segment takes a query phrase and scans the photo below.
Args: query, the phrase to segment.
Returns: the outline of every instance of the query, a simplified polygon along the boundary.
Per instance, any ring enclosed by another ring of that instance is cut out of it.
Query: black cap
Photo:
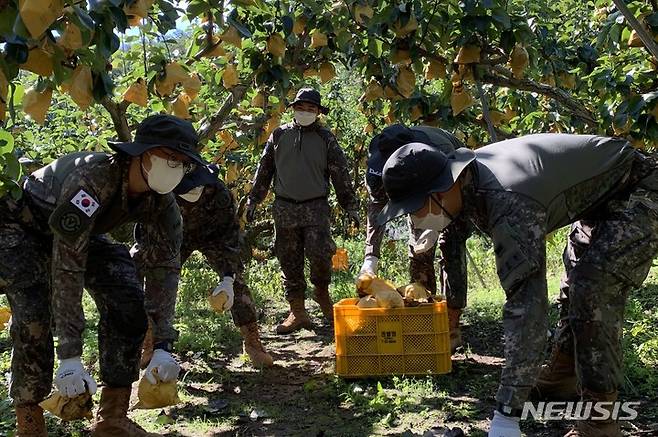
[[[429,193],[448,191],[454,184],[462,172],[475,158],[475,154],[472,150],[465,148],[460,148],[447,155],[437,149],[426,144],[416,142],[408,144],[395,151],[385,163],[382,177],[385,190],[389,198],[388,202],[377,218],[377,224],[381,225],[401,215],[412,213],[423,207]]]
[[[115,150],[125,153],[131,156],[138,156],[150,149],[158,147],[166,147],[185,155],[198,164],[205,166],[207,163],[201,157],[198,151],[198,146],[199,138],[197,133],[192,124],[187,121],[172,115],[162,114],[150,116],[143,120],[137,128],[134,141],[130,142],[116,143],[109,143],[110,147]]]
[[[319,108],[321,113],[326,114],[329,112],[329,109],[321,105],[321,97],[320,93],[316,90],[312,88],[301,88],[297,93],[294,101],[289,104],[288,107],[300,102],[310,103],[315,105]]]
[[[174,188],[173,192],[176,194],[184,194],[195,188],[201,186],[210,185],[218,180],[219,168],[216,164],[211,164],[207,166],[199,166],[192,172],[184,176],[180,183]]]
[[[375,136],[371,141],[369,147],[369,154],[367,163],[368,167],[378,172],[382,171],[384,164],[394,151],[406,144],[414,142],[416,139],[413,131],[409,128],[401,124],[394,124],[383,129],[381,133]]]

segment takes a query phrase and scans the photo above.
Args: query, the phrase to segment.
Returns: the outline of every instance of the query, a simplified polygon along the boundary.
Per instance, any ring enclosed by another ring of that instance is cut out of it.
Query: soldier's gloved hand
[[[417,239],[412,243],[413,251],[416,254],[421,254],[426,252],[434,246],[438,240],[439,236],[439,233],[433,230],[429,229],[421,233]]]
[[[155,349],[150,362],[145,371],[145,377],[153,385],[157,384],[158,379],[163,382],[169,382],[174,380],[177,378],[180,371],[180,367],[176,361],[170,353],[162,349]]]
[[[229,276],[224,276],[223,280],[220,283],[212,292],[212,296],[217,296],[221,294],[221,293],[225,293],[227,298],[226,302],[223,307],[224,312],[232,308],[234,301],[234,291],[233,286],[234,282],[234,278]]]
[[[56,387],[60,394],[66,397],[71,398],[84,393],[86,391],[93,395],[97,389],[97,385],[95,381],[83,367],[81,361],[81,357],[73,357],[59,360],[59,365],[54,382]]]
[[[349,222],[356,228],[359,228],[360,224],[360,221],[357,210],[351,210],[347,212]]]
[[[247,199],[246,209],[246,213],[245,215],[247,222],[251,222],[254,220],[257,203],[251,199]]]
[[[494,416],[491,422],[488,437],[521,437],[521,433],[519,423],[520,418],[507,416],[504,415],[498,411],[494,411]]]
[[[360,276],[365,273],[369,273],[376,276],[377,272],[379,258],[373,255],[367,255],[364,260],[364,262],[362,266],[358,276]]]

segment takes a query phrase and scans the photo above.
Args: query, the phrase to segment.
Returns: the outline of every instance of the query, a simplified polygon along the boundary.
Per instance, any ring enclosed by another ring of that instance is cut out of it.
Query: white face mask
[[[294,118],[297,123],[302,126],[308,126],[315,122],[317,118],[317,114],[313,112],[302,111],[300,110],[294,110]]]
[[[198,186],[183,194],[179,194],[179,198],[180,197],[188,202],[189,202],[193,203],[198,201],[201,196],[203,192],[203,186]]]
[[[410,216],[415,228],[420,229],[428,229],[440,232],[450,224],[452,220],[441,207],[438,213],[432,213],[432,205],[436,202],[432,197],[430,200],[429,212],[423,217],[418,217],[412,214]]]
[[[179,164],[172,167],[169,163],[168,159],[162,158],[152,153],[149,158],[151,165],[150,170],[147,171],[144,167],[143,162],[141,164],[143,173],[145,173],[148,186],[154,191],[160,194],[165,194],[171,192],[181,181],[185,173],[185,167],[181,161],[177,163]]]

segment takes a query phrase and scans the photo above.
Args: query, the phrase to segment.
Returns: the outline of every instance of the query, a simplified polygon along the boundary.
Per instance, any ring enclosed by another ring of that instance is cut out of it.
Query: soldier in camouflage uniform
[[[177,271],[182,230],[179,210],[171,192],[192,164],[205,165],[193,148],[198,138],[191,124],[171,116],[148,117],[138,128],[135,142],[114,144],[117,154],[82,152],[64,156],[35,172],[25,181],[21,200],[0,199],[0,291],[6,293],[12,310],[10,333],[13,343],[10,390],[16,410],[18,436],[47,436],[42,409],[37,405],[50,393],[53,376],[54,354],[52,324],[58,340],[59,367],[55,375],[55,385],[62,396],[73,397],[88,391],[93,394],[97,384],[82,366],[82,335],[85,325],[82,303],[83,286],[95,300],[100,316],[98,328],[100,375],[104,382],[98,414],[91,433],[95,436],[123,435],[138,436],[160,435],[148,433],[126,417],[131,387],[138,376],[140,348],[146,328],[143,290],[126,246],[111,241],[104,234],[127,221],[151,222],[158,230],[153,255],[160,266]],[[161,378],[172,380],[177,377],[179,367],[168,351],[176,336],[173,326],[157,323],[156,337],[160,353],[152,359],[148,370],[157,369]],[[163,308],[156,320],[171,321],[173,307]],[[163,302],[175,302],[175,296],[159,296]],[[172,289],[157,284],[145,291]],[[163,274],[155,269],[152,278],[165,278]]]
[[[442,270],[441,281],[441,291],[447,298],[451,348],[453,352],[462,344],[460,325],[460,317],[463,309],[466,305],[467,285],[466,240],[468,235],[466,227],[462,220],[457,220],[439,234],[433,231],[415,229],[409,219],[410,232],[413,237],[410,241],[408,254],[410,262],[409,269],[411,280],[422,284],[434,295],[437,291],[437,284],[434,263],[437,242],[441,253],[440,265]],[[407,143],[420,142],[434,147],[447,154],[464,145],[450,133],[442,129],[425,126],[420,126],[409,128],[398,123],[385,128],[379,135],[374,137],[370,144],[365,179],[370,197],[368,208],[365,258],[360,274],[368,272],[376,275],[385,227],[376,225],[376,219],[388,200],[382,181],[382,171],[385,161],[393,152]]]
[[[504,307],[505,363],[497,396],[498,406],[491,424],[490,436],[520,436],[519,421],[520,410],[536,380],[546,339],[548,303],[547,297],[545,239],[551,231],[571,223],[573,227],[565,254],[566,278],[563,297],[563,318],[558,340],[562,353],[572,357],[570,373],[576,375],[580,395],[584,401],[615,402],[623,378],[620,339],[625,301],[630,290],[643,284],[658,249],[658,167],[653,159],[634,149],[623,139],[559,134],[538,134],[496,143],[476,150],[460,149],[447,156],[423,144],[408,144],[394,153],[384,166],[383,181],[390,200],[379,217],[379,224],[408,212],[418,227],[440,230],[459,214],[493,239],[499,278],[508,298]],[[581,420],[567,436],[621,436],[618,422]]]
[[[348,214],[351,221],[358,225],[357,200],[350,181],[345,155],[331,132],[317,122],[318,112],[327,113],[328,109],[321,105],[320,95],[315,89],[300,89],[291,105],[295,111],[295,120],[274,130],[266,144],[254,180],[253,187],[248,197],[247,210],[247,220],[252,220],[257,205],[265,199],[273,179],[275,198],[273,206],[273,214],[275,225],[275,252],[281,266],[284,289],[291,309],[289,316],[277,328],[277,333],[286,334],[311,325],[304,303],[306,284],[304,277],[304,254],[309,260],[311,281],[315,287],[315,298],[328,322],[333,323],[333,307],[328,291],[331,278],[331,258],[337,248],[331,236],[330,223],[330,210],[327,198],[329,191],[329,179],[334,186],[339,204]]]
[[[221,180],[217,179],[218,167],[211,165],[212,178],[206,184],[200,184],[200,179],[197,174],[206,169],[200,169],[184,179],[175,190],[183,221],[183,239],[181,249],[181,266],[196,249],[203,254],[212,268],[222,279],[222,283],[213,291],[213,295],[225,292],[229,297],[223,310],[230,310],[235,324],[239,329],[245,341],[244,348],[255,366],[273,366],[273,359],[265,350],[261,342],[257,322],[257,312],[248,287],[243,277],[244,267],[240,257],[240,248],[241,238],[234,200],[231,193]],[[152,246],[150,242],[154,229],[148,224],[138,224],[135,234],[137,242],[131,252],[139,267],[149,264],[144,256]],[[150,306],[147,300],[147,313]],[[147,346],[145,353],[150,353]]]

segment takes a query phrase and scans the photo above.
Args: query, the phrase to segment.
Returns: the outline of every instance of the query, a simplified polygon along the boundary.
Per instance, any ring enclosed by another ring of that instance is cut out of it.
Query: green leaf
[[[14,148],[14,140],[12,135],[8,132],[4,130],[0,130],[0,155],[8,154],[12,152]]]
[[[292,17],[288,15],[285,15],[281,18],[283,26],[284,34],[287,38],[292,32],[292,30],[294,23]]]
[[[78,6],[73,6],[76,15],[78,24],[80,24],[80,27],[85,28],[89,31],[93,31],[95,27],[94,21],[93,20],[86,10],[83,9]]]
[[[373,56],[378,58],[381,57],[383,49],[383,44],[380,40],[372,38],[368,42],[368,52]]]
[[[16,20],[17,13],[17,9],[7,7],[3,9],[5,10],[0,11],[0,35],[5,35],[9,34],[13,32],[13,27]]]
[[[511,23],[509,15],[504,8],[496,8],[492,10],[492,17],[494,20],[502,25],[504,30],[509,30],[511,27]]]
[[[239,21],[237,19],[237,10],[234,10],[229,16],[227,19],[227,23],[234,26],[242,35],[243,37],[247,38],[251,38],[252,34],[247,27]]]

